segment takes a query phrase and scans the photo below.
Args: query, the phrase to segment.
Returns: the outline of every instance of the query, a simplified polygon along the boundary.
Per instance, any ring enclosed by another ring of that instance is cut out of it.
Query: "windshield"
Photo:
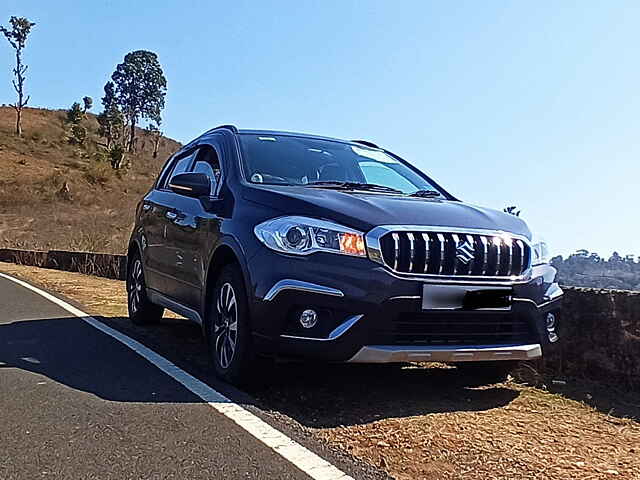
[[[428,180],[395,158],[378,149],[335,141],[293,136],[262,134],[241,134],[240,139],[243,151],[244,170],[248,180],[253,183],[288,185],[310,185],[327,182],[346,182],[362,184],[374,184],[394,189],[406,194],[427,190],[437,190]]]

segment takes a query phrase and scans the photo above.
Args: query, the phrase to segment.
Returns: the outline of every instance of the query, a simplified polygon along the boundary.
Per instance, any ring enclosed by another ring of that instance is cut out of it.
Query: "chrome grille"
[[[403,273],[457,277],[485,277],[504,278],[519,277],[528,269],[531,259],[530,247],[523,237],[502,232],[480,233],[472,231],[422,231],[414,230],[385,231],[377,237],[381,262],[397,272]]]

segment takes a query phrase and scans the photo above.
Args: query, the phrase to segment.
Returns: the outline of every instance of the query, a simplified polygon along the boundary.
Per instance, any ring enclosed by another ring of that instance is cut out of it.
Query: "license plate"
[[[506,309],[510,308],[510,296],[513,291],[509,288],[501,287],[446,285],[424,284],[423,286],[422,303],[422,310],[454,310],[466,308],[472,310],[476,308],[493,308]],[[474,295],[469,295],[472,291]]]
[[[461,309],[463,306],[465,297],[467,290],[457,286],[424,284],[423,288],[422,303],[422,310],[446,310]]]

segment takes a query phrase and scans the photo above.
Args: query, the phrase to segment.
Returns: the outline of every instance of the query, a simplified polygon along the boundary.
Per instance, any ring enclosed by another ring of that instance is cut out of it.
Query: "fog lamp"
[[[552,313],[548,313],[546,317],[546,329],[548,333],[548,337],[550,342],[552,343],[556,342],[559,338],[556,331],[557,325],[556,316]]]
[[[311,309],[307,309],[302,312],[299,320],[302,327],[307,328],[311,328],[315,326],[317,322],[317,312]]]

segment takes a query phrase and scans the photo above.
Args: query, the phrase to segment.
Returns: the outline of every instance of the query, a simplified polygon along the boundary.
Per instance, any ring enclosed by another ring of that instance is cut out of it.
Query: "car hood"
[[[364,232],[381,225],[401,225],[434,226],[499,230],[526,236],[530,239],[531,234],[525,222],[514,215],[453,200],[448,200],[412,197],[366,192],[360,192],[292,186],[248,186],[242,194],[245,199],[277,210],[283,215],[298,215],[330,220]]]

